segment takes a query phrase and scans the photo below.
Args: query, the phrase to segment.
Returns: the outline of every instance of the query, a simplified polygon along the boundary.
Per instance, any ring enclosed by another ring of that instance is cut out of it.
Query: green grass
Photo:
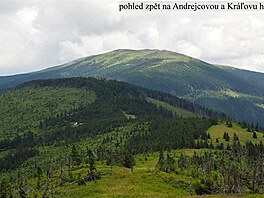
[[[158,107],[162,107],[169,111],[170,111],[175,114],[179,116],[186,117],[191,117],[195,116],[195,114],[186,110],[179,108],[173,106],[167,103],[154,99],[148,97],[147,100],[147,101],[152,103],[156,105]]]
[[[118,198],[124,198],[145,197],[150,198],[155,197],[159,198],[178,197],[210,197],[214,198],[233,197],[248,197],[257,198],[262,196],[260,195],[212,195],[196,196],[192,189],[192,196],[190,196],[189,187],[191,181],[195,182],[189,172],[182,171],[177,173],[168,173],[157,171],[155,167],[158,161],[159,153],[148,154],[147,158],[143,155],[135,155],[136,164],[134,168],[134,173],[129,169],[122,167],[114,166],[113,169],[106,165],[104,161],[97,162],[97,170],[101,172],[103,176],[101,179],[95,182],[88,182],[84,185],[80,186],[75,182],[67,182],[63,187],[54,186],[53,190],[55,197],[66,197],[64,198],[80,197],[84,198],[93,197],[97,198],[101,197]],[[188,155],[193,155],[194,151],[198,153],[204,152],[207,149],[194,150],[196,149],[186,149],[184,150],[173,150],[170,154],[177,160],[182,152]],[[77,178],[79,174],[83,177],[88,172],[88,165],[84,164],[77,167],[75,167],[73,173],[73,178]],[[59,170],[57,170],[54,175],[52,182],[57,184],[59,181]],[[36,179],[32,179],[30,182],[33,186],[36,185]]]
[[[135,119],[137,117],[135,115],[126,113],[127,112],[122,111],[123,115],[124,114],[127,119]]]
[[[88,59],[82,61],[81,65],[95,64],[99,64],[103,66],[105,68],[112,68],[117,66],[122,65],[126,67],[131,67],[132,65],[126,63],[133,62],[142,61],[142,60],[146,61],[150,60],[154,58],[160,60],[162,64],[164,64],[170,62],[187,62],[187,63],[192,60],[192,58],[179,54],[167,51],[147,50],[133,51],[135,50],[118,50],[116,51],[115,51],[100,55],[96,57],[93,57],[91,61],[88,57]],[[160,67],[160,62],[156,65]],[[150,68],[154,65],[149,65],[149,69]],[[65,67],[64,65],[60,67]]]
[[[251,132],[247,132],[247,130],[246,129],[242,129],[238,124],[233,124],[233,127],[231,128],[227,127],[225,124],[221,124],[213,126],[208,130],[208,131],[214,144],[216,144],[216,138],[219,138],[219,144],[223,142],[225,146],[227,143],[232,144],[233,140],[233,135],[236,133],[238,135],[240,143],[245,145],[246,141],[250,141],[253,143],[260,143],[261,139],[264,143],[263,133],[257,132],[257,137],[259,138],[255,139],[253,137],[253,133]],[[231,141],[227,142],[223,139],[223,135],[225,131],[226,132],[229,134],[230,140]]]
[[[256,106],[262,108],[260,109],[264,109],[264,104],[256,104]]]
[[[241,97],[242,95],[241,94],[228,89],[229,90],[224,91],[224,93],[228,96],[235,98]]]
[[[110,167],[103,162],[98,162],[97,169],[103,173],[103,177],[95,183],[96,182],[88,182],[83,186],[79,186],[75,183],[67,183],[67,185],[62,187],[56,188],[57,197],[127,197],[171,197],[188,195],[188,189],[189,183],[191,178],[186,176],[160,172],[161,171],[156,171],[155,167],[158,159],[158,153],[155,153],[148,156],[146,161],[145,156],[141,155],[136,155],[136,165],[134,168],[134,173],[131,172],[131,170],[123,167],[114,166],[112,174]],[[84,176],[87,172],[88,167],[83,164],[82,168],[76,169],[73,173],[74,177],[80,174]],[[175,155],[179,155],[181,151],[175,151]]]
[[[40,121],[48,117],[54,117],[58,114],[68,112],[75,108],[92,103],[96,98],[95,93],[84,90],[71,88],[37,88],[33,89],[29,88],[24,88],[22,89],[15,89],[5,93],[0,94],[0,137],[10,138],[14,137],[18,134],[22,134],[31,131],[35,133],[39,132],[38,128]]]

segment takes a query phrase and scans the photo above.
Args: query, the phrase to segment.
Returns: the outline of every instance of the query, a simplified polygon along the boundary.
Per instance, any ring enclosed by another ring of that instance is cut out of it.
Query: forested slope
[[[188,101],[169,94],[143,88],[126,83],[116,81],[91,78],[68,78],[66,79],[40,80],[25,83],[0,95],[0,101],[4,104],[9,104],[0,107],[0,111],[7,115],[2,117],[0,148],[0,197],[93,197],[138,196],[163,197],[167,194],[164,189],[169,190],[171,196],[192,194],[247,193],[262,193],[263,177],[263,168],[262,163],[264,150],[259,126],[249,124],[245,122],[236,123],[224,114],[215,112]],[[228,140],[220,135],[226,130],[230,136]],[[232,137],[232,132],[241,129],[237,136]],[[253,137],[256,132],[258,141],[251,141]],[[251,134],[252,138],[247,138],[244,133]],[[102,190],[106,188],[110,191]]]

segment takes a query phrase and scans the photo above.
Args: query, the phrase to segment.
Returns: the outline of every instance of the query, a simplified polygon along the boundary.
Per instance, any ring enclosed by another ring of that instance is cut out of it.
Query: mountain
[[[37,72],[12,76],[0,77],[0,89],[4,89],[12,87],[20,83],[36,79],[79,77],[87,77],[91,76],[100,78],[113,79],[130,83],[144,87],[169,93],[195,102],[201,105],[219,112],[223,112],[235,119],[250,122],[258,123],[264,126],[264,120],[262,119],[264,115],[264,74],[260,73],[241,70],[229,67],[219,66],[213,65],[200,60],[177,53],[165,50],[161,51],[157,50],[117,50],[108,53],[82,58],[66,64],[50,68]]]

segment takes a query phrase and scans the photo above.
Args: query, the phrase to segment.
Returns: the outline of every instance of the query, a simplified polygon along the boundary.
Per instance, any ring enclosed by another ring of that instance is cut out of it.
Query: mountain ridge
[[[93,77],[117,80],[126,82],[147,88],[169,93],[198,103],[210,109],[225,113],[238,120],[245,120],[248,122],[260,123],[264,126],[264,121],[260,118],[264,116],[264,108],[261,108],[264,103],[264,80],[264,74],[255,72],[222,66],[220,67],[195,58],[190,57],[182,54],[166,50],[136,50],[120,49],[106,53],[85,57],[57,66],[49,68],[36,72],[14,76],[0,77],[0,90],[10,88],[27,81],[41,79],[46,79],[78,77]]]

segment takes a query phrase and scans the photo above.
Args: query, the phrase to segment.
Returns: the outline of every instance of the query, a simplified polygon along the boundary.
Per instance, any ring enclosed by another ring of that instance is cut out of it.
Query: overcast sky
[[[122,48],[141,49],[150,48],[171,50],[195,57],[211,63],[231,65],[241,68],[264,72],[264,11],[255,13],[241,12],[161,12],[118,12],[118,0],[0,0],[0,75],[12,74],[38,70],[70,61],[74,59]]]

